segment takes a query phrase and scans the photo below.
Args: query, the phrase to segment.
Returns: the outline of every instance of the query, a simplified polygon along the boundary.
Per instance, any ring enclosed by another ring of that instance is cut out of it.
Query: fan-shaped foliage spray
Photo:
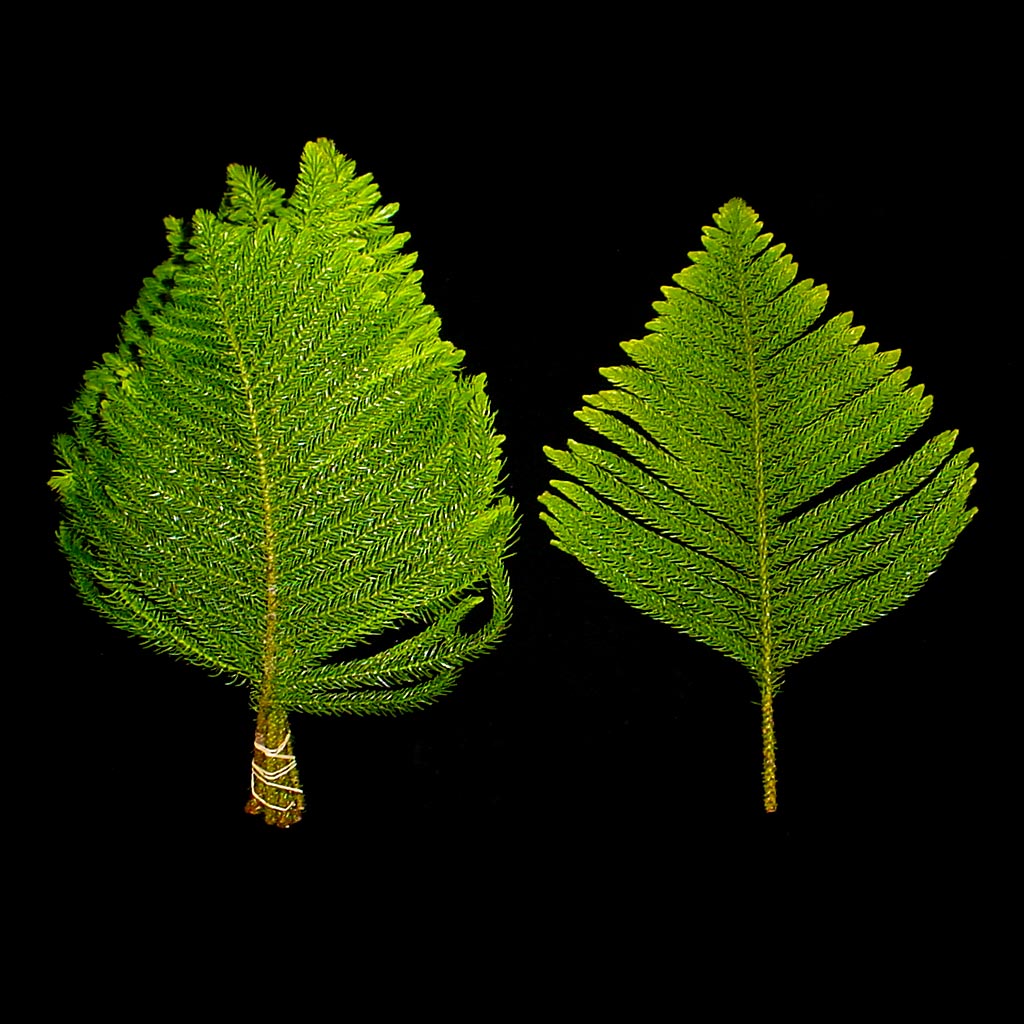
[[[578,418],[613,444],[614,450],[569,440],[567,450],[544,449],[552,463],[573,480],[557,479],[541,498],[557,546],[572,554],[628,603],[738,660],[752,673],[761,694],[765,808],[773,812],[777,806],[773,701],[788,666],[899,606],[925,582],[976,510],[965,507],[975,472],[968,450],[954,451],[956,432],[940,433],[874,476],[861,471],[917,432],[930,413],[931,400],[898,364],[899,353],[863,343],[849,313],[823,319],[827,288],[796,277],[797,267],[742,200],[734,199],[718,211],[690,265],[674,278],[644,339],[622,344],[634,364],[600,371],[615,387],[587,397]]]
[[[290,196],[250,169],[229,167],[227,192],[219,212],[198,211],[189,223],[167,219],[171,255],[144,284],[136,307],[125,316],[119,346],[89,372],[72,410],[73,432],[55,440],[60,469],[51,481],[65,508],[59,538],[81,596],[115,624],[157,648],[249,686],[257,719],[248,810],[284,827],[299,819],[303,804],[288,713],[392,713],[422,706],[452,687],[463,664],[496,642],[509,617],[509,587],[503,565],[515,519],[511,501],[500,494],[501,450],[481,378],[460,374],[461,352],[439,337],[439,319],[424,301],[413,259],[390,223],[397,206],[382,206],[376,185],[324,139],[305,146],[295,189]],[[402,625],[404,639],[360,657],[359,642]],[[473,632],[463,628],[467,613],[490,593],[490,620]]]

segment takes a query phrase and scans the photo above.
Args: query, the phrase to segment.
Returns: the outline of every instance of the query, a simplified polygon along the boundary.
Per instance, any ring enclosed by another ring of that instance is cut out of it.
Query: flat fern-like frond
[[[144,284],[136,307],[125,316],[120,345],[89,372],[72,412],[74,431],[55,440],[60,469],[52,481],[65,509],[59,538],[81,596],[114,623],[153,646],[249,686],[258,715],[250,810],[284,826],[298,818],[303,802],[291,746],[287,713],[393,713],[419,707],[451,688],[462,666],[495,643],[508,620],[511,597],[503,564],[513,528],[514,508],[500,492],[501,452],[482,378],[460,374],[461,352],[439,337],[440,320],[425,301],[407,242],[390,224],[396,205],[382,206],[376,184],[324,139],[306,146],[291,196],[251,169],[229,167],[227,193],[218,212],[197,211],[190,223],[167,219],[171,255]],[[401,627],[403,639],[371,654],[363,642]],[[488,622],[470,630],[471,609],[490,599]]]
[[[614,445],[613,450],[569,440],[567,450],[544,449],[552,463],[569,478],[552,480],[554,491],[541,496],[555,545],[571,553],[628,603],[738,660],[751,672],[762,693],[766,808],[774,811],[776,801],[772,701],[786,668],[832,641],[898,607],[925,582],[976,510],[966,507],[975,472],[968,450],[954,452],[956,432],[940,433],[890,467],[869,476],[866,468],[910,438],[927,419],[932,401],[898,364],[899,353],[863,343],[849,313],[825,319],[826,287],[796,280],[797,267],[744,202],[735,198],[720,209],[689,266],[673,279],[644,339],[622,344],[634,364],[600,370],[615,387],[587,397],[578,418]]]

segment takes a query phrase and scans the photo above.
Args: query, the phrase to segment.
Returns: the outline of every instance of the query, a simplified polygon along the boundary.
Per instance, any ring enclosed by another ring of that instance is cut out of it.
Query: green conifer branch
[[[121,343],[88,373],[72,411],[73,431],[55,439],[59,467],[51,482],[65,509],[59,539],[82,597],[120,627],[162,650],[248,685],[257,717],[248,810],[281,827],[299,820],[304,806],[288,713],[390,713],[429,704],[453,685],[462,666],[498,641],[511,608],[503,565],[516,520],[512,502],[500,493],[501,452],[482,378],[460,374],[461,352],[439,337],[440,322],[423,297],[414,261],[390,223],[397,206],[382,206],[376,185],[324,139],[306,146],[291,196],[248,168],[231,166],[221,209],[166,221],[171,256],[144,283],[136,306],[123,318]],[[360,657],[360,642],[410,623],[420,630],[391,648]],[[464,631],[466,615],[490,591],[492,618],[474,632]]]
[[[796,279],[797,266],[761,227],[755,212],[736,198],[723,206],[703,235],[703,248],[665,291],[647,337],[622,344],[635,365],[600,370],[615,387],[587,397],[578,418],[619,450],[614,452],[569,440],[566,451],[544,448],[555,468],[575,479],[555,479],[541,499],[554,544],[573,555],[630,604],[736,659],[748,669],[760,691],[765,809],[778,807],[774,705],[784,669],[836,639],[899,606],[925,582],[976,510],[966,507],[976,468],[968,450],[954,453],[955,431],[933,437],[892,467],[866,477],[873,462],[905,442],[926,421],[932,402],[897,364],[899,355],[864,343],[850,313],[823,319],[827,288]]]

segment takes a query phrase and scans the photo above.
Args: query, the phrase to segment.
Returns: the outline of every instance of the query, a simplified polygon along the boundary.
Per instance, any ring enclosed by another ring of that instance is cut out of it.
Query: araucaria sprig
[[[550,461],[568,478],[552,480],[554,491],[541,496],[555,545],[572,554],[628,603],[738,660],[750,671],[761,693],[765,809],[777,806],[773,703],[786,669],[834,640],[898,607],[925,582],[975,512],[965,504],[975,476],[969,450],[954,451],[956,432],[941,433],[873,476],[865,468],[909,439],[927,420],[932,399],[897,365],[900,353],[862,342],[849,312],[824,320],[827,289],[796,278],[797,266],[741,199],[732,199],[703,234],[703,248],[665,290],[646,338],[621,345],[634,364],[600,370],[614,387],[586,397],[578,418],[613,445],[611,449],[570,440],[566,450],[545,449]]]
[[[304,801],[294,755],[288,713],[392,713],[420,707],[450,689],[464,664],[494,644],[508,621],[511,597],[503,564],[513,527],[514,507],[500,492],[501,453],[482,379],[461,374],[461,352],[439,337],[440,321],[424,298],[412,255],[390,223],[397,206],[381,205],[377,186],[324,139],[306,146],[291,196],[246,167],[229,167],[227,193],[218,212],[197,211],[190,223],[167,219],[171,255],[144,284],[137,305],[124,318],[120,344],[89,372],[73,408],[73,432],[55,439],[60,468],[52,481],[66,511],[59,536],[80,595],[115,624],[155,647],[250,687],[257,720],[248,810],[284,827],[299,819]],[[382,650],[360,653],[359,642],[404,625],[401,640]],[[466,616],[490,595],[490,619],[474,630],[466,628]]]

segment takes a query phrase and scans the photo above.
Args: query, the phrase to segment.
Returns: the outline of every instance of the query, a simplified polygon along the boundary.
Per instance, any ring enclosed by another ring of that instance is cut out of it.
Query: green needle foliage
[[[503,563],[514,527],[514,505],[500,494],[501,452],[482,378],[460,375],[461,352],[439,337],[440,321],[424,300],[414,260],[390,222],[397,205],[380,206],[377,186],[324,139],[306,146],[291,197],[251,169],[229,167],[227,192],[219,212],[198,211],[189,225],[167,219],[171,256],[145,281],[136,307],[125,316],[119,347],[88,372],[72,412],[74,431],[55,439],[61,469],[51,481],[65,508],[58,537],[83,600],[147,644],[249,686],[257,716],[249,811],[283,827],[299,819],[303,805],[287,713],[395,713],[423,706],[453,686],[462,665],[494,644],[508,621],[511,597]],[[466,616],[490,594],[490,619],[474,630]],[[393,644],[374,650],[368,639],[401,627]]]
[[[926,581],[976,510],[965,508],[975,471],[968,450],[954,452],[956,432],[944,432],[873,476],[861,471],[909,438],[927,419],[932,402],[897,364],[899,353],[863,343],[849,313],[822,319],[828,290],[808,280],[796,281],[797,266],[741,199],[732,199],[714,218],[717,226],[704,228],[703,247],[665,292],[646,338],[622,344],[635,365],[600,370],[615,387],[587,397],[577,417],[617,448],[617,452],[570,440],[567,451],[544,449],[556,468],[574,479],[551,481],[559,493],[542,495],[555,545],[572,554],[628,603],[736,659],[752,673],[761,693],[765,808],[777,808],[773,701],[788,666],[901,605]]]

